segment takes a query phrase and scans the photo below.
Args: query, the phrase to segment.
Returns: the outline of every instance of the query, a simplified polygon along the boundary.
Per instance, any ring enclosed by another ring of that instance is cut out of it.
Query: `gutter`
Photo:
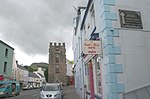
[[[87,6],[86,10],[84,14],[83,20],[82,21],[80,30],[82,30],[85,22],[86,16],[87,18],[88,11],[90,7],[91,3],[93,0],[89,0]]]
[[[0,40],[1,43],[14,50],[14,48],[4,42]]]

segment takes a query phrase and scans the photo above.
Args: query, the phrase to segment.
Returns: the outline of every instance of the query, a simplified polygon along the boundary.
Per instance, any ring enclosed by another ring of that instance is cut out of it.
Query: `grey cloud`
[[[0,33],[4,38],[6,40],[10,42],[13,42],[13,44],[19,46],[20,49],[29,55],[40,54],[47,55],[48,51],[49,42],[54,42],[52,41],[59,42],[65,42],[67,46],[67,50],[71,45],[72,39],[72,33],[73,25],[72,21],[76,13],[74,9],[72,8],[73,2],[72,0],[0,0]]]

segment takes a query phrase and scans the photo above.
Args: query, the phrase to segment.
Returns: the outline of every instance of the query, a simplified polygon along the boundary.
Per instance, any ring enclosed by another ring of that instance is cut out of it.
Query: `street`
[[[0,98],[1,99],[39,99],[40,91],[39,89],[35,89],[31,90],[26,90],[22,91],[20,95],[7,98]],[[64,99],[80,99],[78,95],[76,94],[74,86],[68,86],[63,88],[64,92],[65,96],[64,94]]]
[[[21,91],[20,95],[7,98],[4,99],[38,99],[39,98],[39,94],[40,90],[38,89],[35,89],[31,90],[27,90]]]

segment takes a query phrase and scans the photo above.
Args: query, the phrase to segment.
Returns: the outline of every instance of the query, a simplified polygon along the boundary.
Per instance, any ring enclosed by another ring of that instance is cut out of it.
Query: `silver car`
[[[56,83],[49,83],[45,85],[42,89],[40,93],[40,99],[63,99],[63,93],[61,85]]]

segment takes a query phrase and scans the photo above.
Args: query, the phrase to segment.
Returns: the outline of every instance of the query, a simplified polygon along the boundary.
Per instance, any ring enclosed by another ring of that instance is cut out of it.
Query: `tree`
[[[45,76],[46,82],[48,82],[48,68],[45,68],[44,74]]]

